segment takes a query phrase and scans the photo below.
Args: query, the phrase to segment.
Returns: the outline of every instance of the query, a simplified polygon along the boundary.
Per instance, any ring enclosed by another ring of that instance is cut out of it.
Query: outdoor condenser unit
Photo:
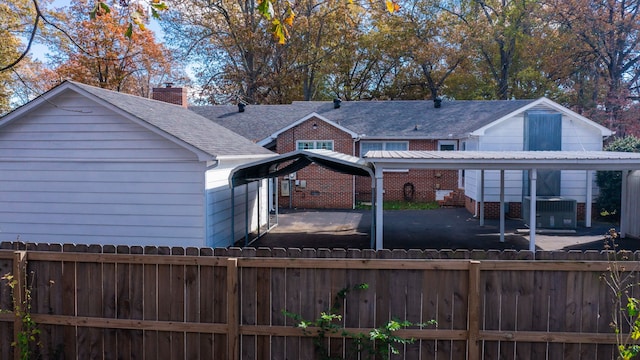
[[[536,219],[536,227],[540,228],[557,229],[576,229],[577,207],[577,200],[560,197],[536,197],[537,214]],[[531,197],[525,197],[522,206],[522,213],[524,222],[529,226],[530,218],[530,207]]]

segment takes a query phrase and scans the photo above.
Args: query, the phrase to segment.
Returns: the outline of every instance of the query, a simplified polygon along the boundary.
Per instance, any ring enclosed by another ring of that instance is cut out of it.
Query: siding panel
[[[25,114],[18,120],[1,128],[0,135],[0,241],[12,241],[18,238],[24,241],[57,243],[114,244],[171,246],[204,246],[205,220],[204,182],[205,164],[198,161],[196,154],[156,133],[154,129],[136,123],[80,95],[69,92],[50,99],[51,104],[45,104]]]

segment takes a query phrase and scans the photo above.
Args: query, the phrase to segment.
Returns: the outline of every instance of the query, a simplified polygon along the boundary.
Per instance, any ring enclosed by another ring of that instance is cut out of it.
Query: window
[[[369,151],[374,151],[376,150],[381,151],[404,151],[408,150],[408,142],[394,142],[372,141],[362,141],[360,145],[361,149],[360,152],[361,156],[365,154]]]
[[[442,141],[438,141],[438,150],[441,151],[453,151],[457,150],[457,142],[454,140],[440,140]]]
[[[297,141],[297,150],[318,149],[333,150],[333,140],[300,140],[302,141]]]

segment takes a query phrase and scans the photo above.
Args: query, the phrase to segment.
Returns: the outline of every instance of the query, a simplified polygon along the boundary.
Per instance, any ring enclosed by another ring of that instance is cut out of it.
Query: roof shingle
[[[358,134],[363,138],[425,138],[430,139],[459,138],[537,100],[483,101],[443,101],[441,108],[434,108],[433,101],[418,100],[416,101],[342,101],[340,108],[335,109],[332,102],[296,102],[285,105],[247,105],[244,112],[238,112],[237,106],[191,106],[191,110],[254,141],[260,141],[281,129],[314,112]]]

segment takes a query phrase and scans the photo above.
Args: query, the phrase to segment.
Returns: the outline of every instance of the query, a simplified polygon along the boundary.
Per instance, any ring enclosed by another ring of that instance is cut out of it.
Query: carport
[[[372,220],[371,246],[377,249],[383,249],[383,218],[384,170],[413,169],[465,170],[496,170],[500,171],[500,228],[501,240],[504,236],[504,170],[526,170],[529,174],[530,198],[530,250],[535,252],[536,218],[536,187],[538,170],[579,170],[586,171],[587,186],[586,227],[590,227],[593,172],[598,171],[623,171],[621,218],[625,219],[624,214],[631,200],[627,197],[627,177],[630,171],[640,169],[640,153],[593,151],[572,152],[564,151],[396,151],[369,151],[361,158],[325,150],[301,150],[243,165],[233,170],[230,175],[230,187],[234,187],[254,181],[286,175],[314,163],[335,171],[355,175],[368,176],[372,177]],[[480,225],[484,220],[483,207],[484,199],[481,191],[480,208]],[[624,236],[627,224],[621,219],[620,233]],[[484,189],[484,179],[480,188]]]
[[[504,170],[528,170],[530,190],[530,251],[535,251],[536,218],[536,190],[538,170],[583,170],[587,172],[587,184],[586,225],[590,227],[593,171],[623,171],[621,218],[625,219],[624,213],[630,201],[627,195],[627,180],[629,172],[640,168],[640,153],[596,151],[571,152],[559,151],[446,151],[368,151],[363,158],[374,164],[376,186],[375,207],[376,249],[383,249],[383,214],[382,210],[383,194],[383,175],[385,170],[404,169],[479,170],[484,174],[484,170],[500,170],[500,228],[501,240],[504,235]],[[483,190],[480,201],[480,224],[483,225]],[[627,225],[621,219],[620,234],[624,236]],[[479,188],[484,189],[484,180]]]
[[[232,194],[231,214],[232,222],[231,230],[233,235],[234,229],[235,207],[233,201],[235,187],[268,178],[276,178],[293,173],[313,163],[334,171],[351,175],[366,176],[372,178],[372,204],[375,204],[375,185],[373,164],[363,159],[345,154],[326,150],[298,150],[289,153],[242,165],[234,169],[230,174],[229,178]],[[375,222],[372,222],[371,235],[371,247],[375,246]],[[248,245],[248,219],[245,219],[245,245]],[[372,207],[372,219],[375,219],[375,207]],[[276,205],[275,210],[277,215],[278,208]]]

